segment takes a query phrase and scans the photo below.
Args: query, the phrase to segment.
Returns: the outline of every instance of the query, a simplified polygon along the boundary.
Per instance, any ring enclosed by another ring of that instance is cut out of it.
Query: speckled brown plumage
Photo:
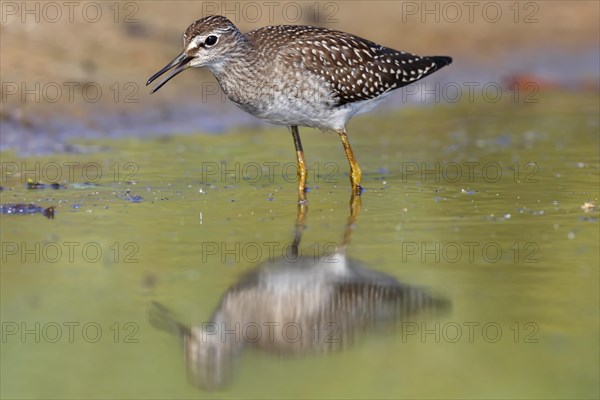
[[[249,113],[273,123],[292,127],[298,160],[299,192],[304,193],[306,177],[305,164],[297,126],[304,126],[336,130],[340,135],[351,167],[350,176],[355,193],[360,193],[361,173],[346,136],[345,125],[355,114],[371,109],[392,91],[423,78],[452,62],[451,57],[441,56],[423,57],[391,49],[351,34],[319,27],[286,25],[265,27],[243,34],[224,16],[209,16],[195,22],[188,27],[183,37],[184,51],[168,65],[149,79],[148,84],[169,70],[174,70],[154,88],[155,92],[171,78],[189,67],[206,67],[213,73],[228,98]]]
[[[290,125],[311,126],[328,129],[339,129],[359,110],[386,93],[421,79],[451,63],[452,58],[443,56],[423,57],[391,49],[348,33],[318,27],[287,25],[262,27],[243,35],[233,23],[223,16],[213,15],[194,22],[186,30],[183,39],[185,53],[191,56],[205,46],[204,42],[209,35],[218,36],[218,44],[210,48],[213,53],[203,64],[213,72],[226,94],[237,104],[248,112],[272,122]],[[289,110],[281,109],[276,105],[281,102],[280,93],[288,99]]]
[[[449,57],[421,57],[387,48],[365,39],[343,32],[308,26],[270,26],[248,33],[247,38],[254,43],[264,44],[272,42],[273,52],[284,54],[283,59],[289,68],[299,69],[303,68],[329,84],[338,106],[362,100],[373,99],[389,91],[405,86],[426,76],[451,62]]]

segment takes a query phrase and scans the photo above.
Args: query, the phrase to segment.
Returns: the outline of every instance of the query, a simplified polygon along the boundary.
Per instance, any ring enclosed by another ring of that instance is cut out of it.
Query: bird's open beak
[[[151,94],[158,90],[172,78],[181,72],[190,67],[190,62],[194,57],[188,56],[184,51],[163,68],[147,80],[146,86],[147,86],[159,77],[168,71],[174,68],[158,85],[151,90]]]

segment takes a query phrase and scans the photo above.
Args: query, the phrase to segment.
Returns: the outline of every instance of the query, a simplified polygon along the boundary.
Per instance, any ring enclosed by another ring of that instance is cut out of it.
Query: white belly
[[[331,89],[323,83],[305,83],[303,86],[293,86],[286,82],[275,82],[254,87],[250,85],[243,88],[237,87],[229,87],[221,82],[221,86],[225,93],[234,103],[247,112],[257,117],[275,124],[291,126],[305,126],[323,129],[341,130],[355,114],[369,110],[378,104],[386,95],[381,96],[375,99],[359,101],[341,106],[334,106],[336,101],[331,94]]]

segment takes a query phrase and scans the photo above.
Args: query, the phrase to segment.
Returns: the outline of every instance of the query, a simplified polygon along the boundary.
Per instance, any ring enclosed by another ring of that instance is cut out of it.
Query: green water
[[[321,356],[277,357],[255,348],[241,354],[231,385],[218,392],[203,391],[188,383],[182,349],[176,337],[151,327],[146,313],[154,300],[175,311],[184,323],[197,325],[209,319],[226,290],[273,253],[278,257],[293,237],[297,211],[292,139],[281,126],[256,132],[240,130],[219,136],[200,135],[140,140],[78,142],[107,147],[102,153],[23,159],[3,153],[3,190],[0,194],[1,203],[30,203],[56,207],[56,217],[2,215],[1,317],[2,321],[1,392],[2,398],[475,398],[597,398],[599,394],[599,211],[583,212],[582,204],[599,202],[599,131],[598,96],[550,93],[535,104],[466,104],[409,109],[396,113],[359,117],[349,125],[350,139],[364,173],[362,204],[347,251],[348,256],[408,284],[421,286],[451,302],[451,311],[423,318],[412,335],[399,329],[364,334],[349,348]],[[348,167],[337,135],[304,129],[301,133],[309,166],[309,207],[301,247],[304,254],[315,254],[341,242],[349,212]],[[49,165],[73,163],[73,177],[61,177],[68,190],[26,190],[23,182],[39,173],[19,174],[9,167],[39,164],[41,179],[52,175]],[[98,187],[78,189],[72,185],[97,176],[98,165],[102,174]],[[142,203],[131,202],[131,196],[143,196]]]

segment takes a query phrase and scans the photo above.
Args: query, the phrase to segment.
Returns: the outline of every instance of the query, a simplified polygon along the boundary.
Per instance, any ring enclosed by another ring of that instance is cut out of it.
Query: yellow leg
[[[345,129],[338,131],[348,160],[350,165],[350,179],[352,187],[353,193],[357,195],[360,195],[363,189],[360,185],[362,173],[360,168],[355,158],[347,136]]]
[[[307,172],[306,163],[304,158],[304,154],[301,143],[298,128],[297,126],[291,126],[292,134],[293,135],[296,152],[298,166],[297,170],[298,180],[298,199],[299,203],[303,203],[307,201],[306,196],[306,186]]]
[[[350,203],[350,212],[344,232],[342,246],[346,246],[350,242],[350,238],[352,230],[354,229],[354,225],[357,219],[362,206],[361,197],[353,192],[351,196]]]

